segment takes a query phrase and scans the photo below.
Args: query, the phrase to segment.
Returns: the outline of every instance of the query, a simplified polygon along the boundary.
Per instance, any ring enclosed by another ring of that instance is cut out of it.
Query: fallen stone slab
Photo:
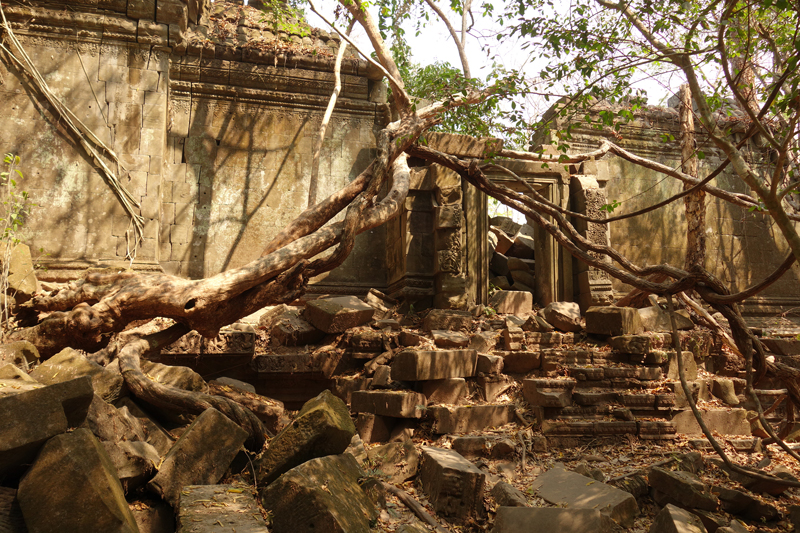
[[[585,314],[586,333],[604,336],[636,335],[642,333],[644,329],[637,309],[626,307],[618,307],[614,306],[600,307],[597,306],[588,308]]]
[[[552,302],[546,306],[543,312],[545,320],[554,327],[563,331],[570,332],[578,332],[582,330],[581,321],[580,308],[578,304],[573,302]]]
[[[719,506],[719,499],[711,493],[711,489],[701,481],[697,475],[684,471],[672,471],[657,467],[651,467],[648,473],[648,480],[651,487],[667,497],[672,504],[688,509],[695,508],[715,512]]]
[[[354,296],[341,296],[343,297],[323,298],[307,302],[303,315],[308,322],[318,329],[328,334],[341,333],[349,329],[369,322],[373,317],[375,309]]]
[[[773,353],[788,356],[793,356],[800,355],[800,340],[793,337],[778,337],[770,338],[766,337],[759,340],[766,348],[768,350]]]
[[[398,418],[422,418],[427,401],[424,394],[407,391],[394,391],[372,390],[370,391],[354,391],[351,396],[351,409],[357,413],[370,413]]]
[[[472,314],[466,311],[438,309],[431,309],[423,320],[423,327],[424,331],[429,332],[433,330],[444,330],[457,331],[463,329],[468,329],[472,324],[473,319]]]
[[[513,238],[509,236],[506,232],[499,228],[490,225],[490,232],[496,236],[497,242],[495,248],[495,253],[505,254],[511,247],[514,242]]]
[[[530,292],[516,291],[506,291],[502,290],[494,293],[490,299],[489,304],[498,314],[524,315],[532,311],[533,296]]]
[[[288,310],[275,320],[270,331],[272,344],[284,346],[302,346],[319,343],[324,337],[325,333],[314,326],[302,317],[300,310]]]
[[[116,470],[117,475],[123,487],[124,493],[129,494],[146,484],[153,476],[156,468],[161,462],[161,456],[152,445],[140,441],[134,442],[125,441],[121,442],[103,442],[104,448]]]
[[[738,515],[754,521],[773,521],[781,516],[780,511],[774,506],[766,502],[764,502],[744,492],[737,490],[719,486],[716,486],[711,489],[714,494],[720,498],[722,509],[732,514]]]
[[[244,485],[189,485],[181,490],[177,514],[177,533],[211,533],[219,531],[234,531],[240,533],[270,533],[262,516],[251,487]]]
[[[422,451],[422,462],[418,478],[421,486],[432,506],[437,513],[448,518],[457,523],[462,523],[471,517],[477,517],[481,510],[486,475],[458,453],[452,450],[423,446]]]
[[[650,529],[650,533],[708,533],[701,520],[697,515],[668,503],[656,516]]]
[[[735,391],[734,383],[731,379],[725,378],[715,378],[712,382],[712,386],[711,391],[714,396],[720,399],[728,405],[735,406],[740,403]]]
[[[358,480],[365,475],[351,454],[342,454],[315,458],[289,470],[260,492],[263,506],[273,515],[271,533],[369,533],[371,523],[378,515],[372,502],[358,484]]]
[[[534,251],[534,239],[527,235],[518,234],[514,240],[514,242],[507,252],[508,257],[516,257],[524,259],[534,259],[535,252]]]
[[[487,331],[483,332],[477,332],[470,337],[470,341],[469,348],[477,351],[479,355],[488,354],[494,350],[498,340],[497,332],[493,331]]]
[[[90,378],[86,376],[68,381],[8,396],[0,397],[0,447],[0,478],[4,477],[9,471],[18,469],[19,465],[30,464],[43,444],[50,438],[65,432],[68,428],[80,426],[86,417],[94,394]]]
[[[469,344],[469,337],[461,333],[444,330],[434,330],[430,333],[436,346],[440,348],[466,348]]]
[[[459,406],[437,406],[428,408],[428,412],[434,421],[433,428],[434,433],[441,434],[447,434],[452,433],[457,434],[483,430],[504,425],[514,421],[515,405],[505,404],[489,404],[487,405]]]
[[[505,276],[509,274],[508,261],[508,257],[502,253],[496,251],[492,255],[489,266],[491,272],[499,276]],[[491,300],[490,303],[491,306]]]
[[[659,305],[655,304],[650,307],[638,309],[642,325],[646,331],[661,332],[668,332],[672,330],[670,315],[668,311],[661,309]],[[678,330],[693,329],[694,324],[689,316],[688,312],[682,309],[675,310],[675,316]]]
[[[747,411],[743,409],[730,409],[726,410],[720,409],[700,409],[705,423],[711,431],[723,435],[749,435],[751,432],[750,425],[747,419]],[[672,421],[675,426],[678,433],[689,435],[702,435],[702,431],[697,422],[692,411],[688,410],[677,413],[673,416]]]
[[[92,531],[113,533],[117,532],[124,533],[138,532],[135,520],[125,499],[124,493],[114,468],[100,443],[88,429],[80,428],[72,432],[55,436],[44,445],[35,461],[20,482],[17,498],[29,531],[38,532],[82,533]]]
[[[595,509],[569,508],[539,508],[503,506],[498,508],[492,532],[497,533],[537,533],[541,532],[556,533],[620,533],[624,531],[619,525],[606,515]]]
[[[427,399],[427,404],[457,404],[463,398],[467,396],[468,392],[467,381],[463,378],[448,378],[450,379],[432,380],[422,382],[422,390],[423,394]]]
[[[477,352],[473,350],[420,351],[408,349],[397,353],[392,362],[392,379],[398,381],[419,381],[460,377],[474,377],[477,360]]]
[[[635,498],[629,493],[574,472],[567,471],[561,463],[555,466],[535,479],[531,486],[543,499],[554,505],[564,506],[570,509],[594,509],[609,517],[619,524],[624,527],[632,527],[634,520],[639,513],[639,509]]]
[[[145,432],[138,420],[134,418],[127,418],[122,415],[119,410],[95,394],[88,411],[86,419],[82,425],[91,431],[99,440],[115,443],[123,441],[145,441]]]
[[[180,493],[183,487],[188,485],[209,484],[216,484],[228,469],[231,463],[248,436],[246,431],[214,408],[209,408],[199,415],[195,420],[183,433],[164,458],[158,473],[147,485],[149,489],[175,507],[178,506]]]
[[[491,494],[499,506],[518,507],[528,507],[527,500],[522,492],[512,485],[503,481],[499,481],[491,490]]]
[[[162,457],[167,453],[174,443],[173,438],[169,436],[165,429],[137,404],[131,398],[122,398],[116,405],[120,416],[125,419],[130,419],[127,423],[134,427],[138,424],[144,430],[144,441],[152,445]]]
[[[259,486],[265,486],[287,471],[315,457],[341,454],[349,445],[355,432],[355,428],[347,407],[341,399],[334,396],[330,391],[326,390],[304,404],[295,419],[271,440],[266,451],[254,461]]]
[[[124,383],[121,374],[112,372],[93,362],[72,348],[66,348],[38,366],[30,373],[30,377],[40,383],[47,385],[63,382],[83,376],[89,376],[92,380],[93,391],[106,401],[113,402],[121,396]]]
[[[393,442],[370,449],[368,453],[370,459],[375,466],[377,473],[381,478],[386,478],[390,483],[400,484],[416,476],[419,470],[420,455],[413,443],[409,441],[403,442]]]

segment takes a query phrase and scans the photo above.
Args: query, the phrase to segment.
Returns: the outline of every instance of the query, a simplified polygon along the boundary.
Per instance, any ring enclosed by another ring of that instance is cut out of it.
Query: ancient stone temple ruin
[[[113,169],[134,205],[127,209],[64,118],[7,56],[0,63],[0,90],[6,125],[0,132],[0,151],[19,155],[25,178],[20,184],[38,206],[28,218],[23,239],[41,253],[42,279],[72,279],[88,266],[113,266],[165,271],[193,278],[203,278],[258,258],[265,243],[307,206],[313,144],[334,83],[333,57],[340,44],[339,36],[295,22],[278,27],[253,8],[223,2],[122,0],[61,3],[36,2],[6,6],[7,18],[41,76],[81,123],[119,156],[119,168]],[[312,281],[309,294],[365,294],[370,288],[426,306],[465,309],[487,301],[490,287],[530,290],[540,306],[555,301],[578,301],[582,308],[610,303],[625,287],[570,257],[543,229],[489,220],[486,196],[448,170],[412,158],[412,186],[400,217],[359,237],[351,255],[341,267]],[[558,206],[599,217],[609,202],[620,201],[622,213],[667,197],[681,185],[611,156],[577,165],[542,164],[510,159],[501,163],[525,183],[497,170],[491,178],[521,192],[530,187]],[[317,199],[337,190],[363,170],[374,155],[376,132],[390,120],[382,74],[351,54],[343,63],[343,88],[322,149]],[[786,250],[766,216],[713,202],[709,203],[709,268],[726,283],[740,289],[763,277],[779,263]],[[615,246],[638,263],[681,262],[684,229],[680,202],[607,227],[575,220],[576,228],[594,241]],[[681,158],[676,143],[663,143],[664,133],[678,136],[677,111],[667,108],[644,109],[617,133],[574,125],[571,152],[593,150],[607,137],[636,152],[675,166]],[[755,313],[786,310],[800,303],[797,265],[792,272],[747,305]],[[431,133],[430,145],[457,156],[481,158],[502,145],[499,140]],[[137,243],[129,211],[142,216],[141,241]],[[739,192],[746,192],[731,173],[718,177]],[[720,154],[707,147],[706,169],[714,165]],[[547,148],[554,139],[542,138],[533,144]]]

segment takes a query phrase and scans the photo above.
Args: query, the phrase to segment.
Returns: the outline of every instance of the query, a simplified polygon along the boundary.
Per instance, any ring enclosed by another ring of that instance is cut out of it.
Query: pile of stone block
[[[510,290],[533,293],[536,284],[535,279],[535,260],[534,229],[528,224],[518,224],[508,217],[495,217],[490,220],[490,230],[488,237],[491,256],[489,268],[491,273],[490,283],[503,290]]]
[[[133,397],[126,386],[117,362],[104,368],[69,348],[40,363],[35,346],[5,345],[4,359],[11,361],[0,368],[0,479],[17,508],[17,517],[31,531],[175,531],[174,512],[193,505],[182,501],[185,495],[194,498],[208,489],[185,489],[195,485],[215,485],[227,474],[241,470],[244,457],[240,455],[249,434],[216,409],[209,408],[196,415],[178,413]],[[188,391],[206,392],[216,387],[217,392],[249,397],[252,406],[261,398],[236,379],[207,383],[191,369],[143,360],[141,369],[154,381]],[[221,498],[226,501],[240,500],[237,509],[245,509],[259,518],[261,526],[250,531],[267,531],[249,488],[227,488],[233,491]],[[265,409],[254,409],[273,432],[281,428],[283,407],[279,402],[263,398]],[[5,511],[11,512],[15,506],[0,510],[0,523],[6,523]],[[33,367],[29,373],[15,364],[17,360]],[[231,524],[243,525],[244,521],[231,513]],[[180,513],[183,521],[197,522]],[[224,518],[216,515],[214,522]]]

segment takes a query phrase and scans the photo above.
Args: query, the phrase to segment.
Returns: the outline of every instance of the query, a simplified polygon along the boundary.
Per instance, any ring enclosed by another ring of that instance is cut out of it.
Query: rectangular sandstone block
[[[514,406],[510,404],[463,406],[456,407],[444,406],[432,407],[428,409],[434,418],[433,432],[440,434],[457,434],[483,430],[504,425],[514,421]]]
[[[408,391],[354,391],[351,395],[351,409],[358,413],[370,413],[397,418],[422,418],[427,401],[425,395]]]
[[[599,511],[624,527],[632,527],[634,520],[639,513],[639,509],[635,499],[631,494],[606,484],[598,482],[574,472],[567,471],[562,465],[558,464],[534,480],[532,487],[542,498],[552,504],[573,509],[591,509]]]
[[[477,352],[472,350],[417,351],[408,349],[401,352],[395,356],[392,365],[392,379],[398,381],[419,381],[474,376],[477,362]]]
[[[485,474],[462,456],[453,450],[430,447],[422,447],[422,462],[419,475],[420,484],[436,512],[458,522],[465,522],[469,517],[477,515],[479,505],[482,505],[485,480]]]

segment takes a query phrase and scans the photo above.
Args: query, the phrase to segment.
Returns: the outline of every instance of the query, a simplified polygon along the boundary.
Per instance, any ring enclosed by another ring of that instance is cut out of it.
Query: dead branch
[[[425,509],[420,503],[406,492],[399,488],[382,480],[382,484],[387,491],[394,495],[412,511],[419,518],[435,528],[438,533],[450,533],[449,530],[441,526]]]

